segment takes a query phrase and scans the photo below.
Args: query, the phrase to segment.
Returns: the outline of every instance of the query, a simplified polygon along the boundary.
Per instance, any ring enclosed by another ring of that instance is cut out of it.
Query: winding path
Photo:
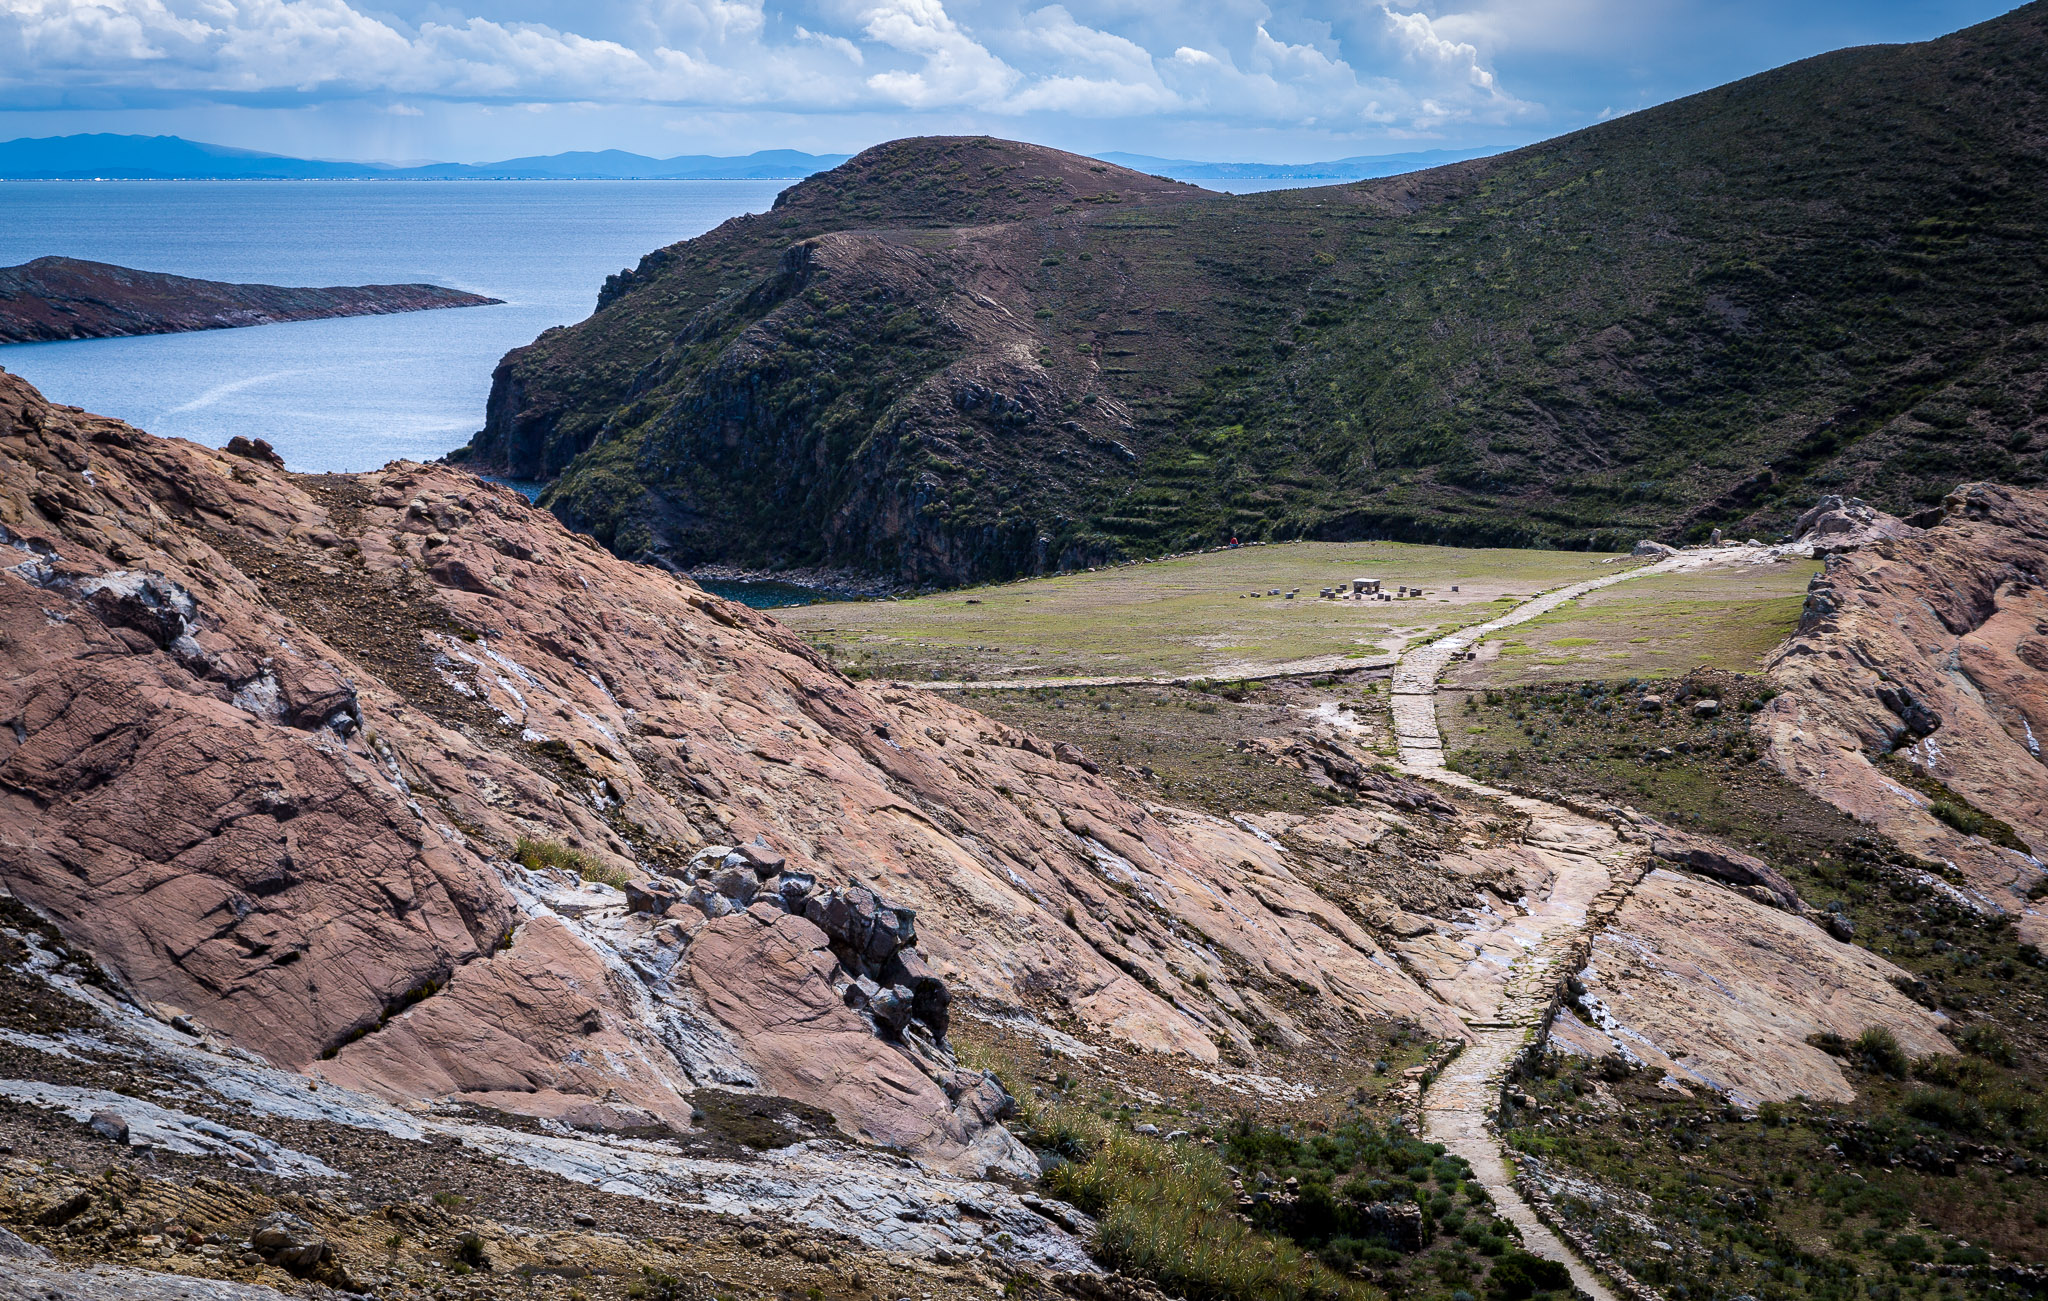
[[[1657,563],[1551,590],[1495,618],[1404,653],[1393,670],[1391,707],[1400,765],[1405,772],[1493,798],[1531,819],[1521,849],[1531,875],[1548,882],[1528,898],[1490,910],[1456,937],[1437,940],[1433,952],[1410,956],[1435,992],[1458,1010],[1473,1038],[1429,1087],[1422,1100],[1424,1135],[1467,1160],[1503,1217],[1518,1226],[1528,1251],[1568,1266],[1575,1284],[1597,1301],[1618,1301],[1614,1293],[1535,1213],[1514,1186],[1506,1155],[1491,1126],[1505,1077],[1515,1058],[1541,1033],[1556,981],[1581,953],[1583,940],[1626,896],[1642,873],[1641,850],[1621,840],[1612,826],[1552,804],[1498,790],[1446,769],[1435,704],[1439,678],[1456,657],[1492,633],[1529,621],[1594,590],[1642,576],[1767,558],[1773,549],[1743,546],[1677,553]]]

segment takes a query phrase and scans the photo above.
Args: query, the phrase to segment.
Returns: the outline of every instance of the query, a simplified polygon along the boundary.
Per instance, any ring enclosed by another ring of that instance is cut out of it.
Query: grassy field
[[[911,679],[1016,679],[1199,674],[1219,678],[1243,677],[1264,665],[1326,656],[1372,659],[1396,653],[1410,642],[1485,619],[1520,597],[1615,571],[1613,558],[1580,552],[1432,547],[1391,543],[1304,543],[1236,549],[894,601],[828,604],[777,611],[777,616],[856,673]],[[1315,593],[1356,577],[1379,577],[1387,587],[1421,586],[1426,597],[1389,602],[1321,602]],[[1263,594],[1301,588],[1295,601]]]
[[[1482,643],[1480,659],[1462,665],[1446,678],[1446,686],[1466,688],[1594,678],[1665,677],[1701,667],[1739,672],[1751,671],[1796,626],[1808,580],[1819,566],[1810,560],[1763,565],[1733,565],[1684,573],[1653,575],[1597,591],[1548,614],[1506,630]]]

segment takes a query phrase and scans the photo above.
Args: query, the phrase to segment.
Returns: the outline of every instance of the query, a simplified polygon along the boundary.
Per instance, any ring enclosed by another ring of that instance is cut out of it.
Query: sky
[[[0,0],[0,139],[94,131],[165,134],[300,156],[391,161],[481,161],[574,149],[620,148],[659,156],[785,148],[844,153],[907,134],[987,133],[1091,153],[1119,151],[1216,161],[1299,162],[1358,155],[1524,144],[1841,46],[1928,39],[2011,9],[1999,0],[1264,0],[518,0]]]

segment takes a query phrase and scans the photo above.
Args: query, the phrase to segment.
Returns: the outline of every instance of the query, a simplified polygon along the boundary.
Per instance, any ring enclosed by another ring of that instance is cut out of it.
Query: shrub
[[[1486,1291],[1489,1301],[1524,1301],[1538,1292],[1567,1291],[1571,1288],[1570,1272],[1566,1266],[1517,1250],[1503,1252],[1489,1272]]]
[[[1378,1295],[1364,1285],[1342,1277],[1284,1240],[1257,1231],[1236,1217],[1236,1195],[1222,1162],[1214,1153],[1191,1144],[1168,1144],[1132,1134],[1075,1106],[1039,1105],[1028,1118],[1034,1145],[1076,1155],[1046,1174],[1047,1190],[1098,1217],[1093,1251],[1103,1265],[1155,1281],[1164,1291],[1196,1301],[1365,1301]]]
[[[1979,1023],[1964,1030],[1959,1037],[1961,1044],[1967,1052],[2003,1067],[2014,1067],[2017,1063],[2017,1054],[1999,1026],[1991,1024]]]
[[[1915,1090],[1904,1101],[1900,1109],[1908,1116],[1951,1132],[1974,1132],[1983,1128],[1983,1116],[1980,1110],[1957,1093],[1944,1089]]]
[[[1868,1068],[1895,1078],[1902,1078],[1908,1073],[1908,1061],[1904,1051],[1890,1031],[1881,1027],[1870,1027],[1855,1040],[1855,1050]]]
[[[1938,800],[1933,803],[1930,810],[1934,817],[1966,835],[1981,835],[1985,827],[1985,817],[1974,808],[1944,800]]]

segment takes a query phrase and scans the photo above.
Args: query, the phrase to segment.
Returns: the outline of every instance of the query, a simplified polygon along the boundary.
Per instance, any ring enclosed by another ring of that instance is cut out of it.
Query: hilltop
[[[2048,9],[2039,3],[1932,43],[1843,50],[1508,154],[1360,184],[1230,197],[1038,147],[955,137],[894,142],[789,189],[772,210],[654,253],[604,287],[595,316],[506,356],[469,463],[558,481],[547,504],[621,553],[677,564],[852,567],[907,582],[960,583],[1246,538],[1319,537],[1589,547],[1704,536],[1713,527],[1775,535],[1819,491],[1851,491],[1902,514],[1932,506],[1957,479],[2040,482],[2048,287],[2038,233],[2048,222]]]

